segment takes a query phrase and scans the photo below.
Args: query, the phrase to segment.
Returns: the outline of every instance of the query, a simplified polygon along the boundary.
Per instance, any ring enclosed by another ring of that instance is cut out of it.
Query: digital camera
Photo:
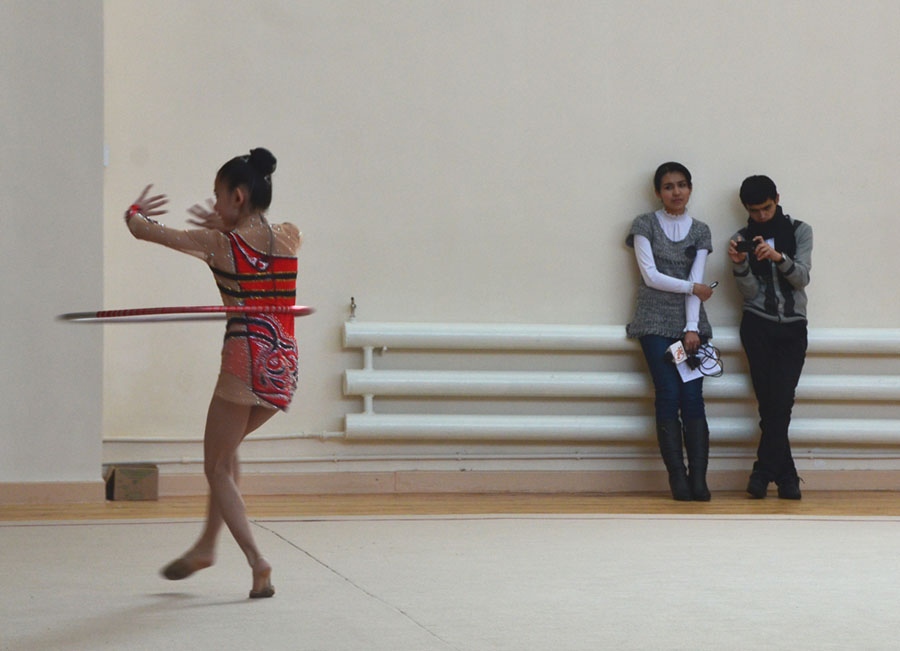
[[[744,239],[736,241],[736,250],[740,253],[752,253],[756,248],[757,244],[750,240],[742,240]]]

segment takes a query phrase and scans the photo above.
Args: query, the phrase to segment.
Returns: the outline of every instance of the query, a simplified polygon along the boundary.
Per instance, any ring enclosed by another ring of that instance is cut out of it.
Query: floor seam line
[[[329,571],[364,594],[393,610],[442,643],[455,651],[461,651],[460,649],[441,637],[403,610],[355,582],[300,546],[279,533],[253,519],[253,524],[270,533],[304,554],[313,561]]]

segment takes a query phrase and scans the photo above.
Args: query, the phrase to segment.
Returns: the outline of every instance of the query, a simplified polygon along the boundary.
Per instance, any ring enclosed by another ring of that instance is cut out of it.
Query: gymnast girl
[[[204,469],[210,488],[206,525],[194,545],[161,571],[168,580],[180,580],[214,563],[216,542],[223,520],[246,556],[252,571],[250,598],[273,597],[272,568],[260,552],[254,540],[238,485],[239,472],[237,449],[243,438],[269,420],[277,411],[287,409],[297,385],[298,350],[294,336],[294,317],[290,314],[241,313],[227,322],[218,379],[208,410],[204,438]],[[277,159],[263,147],[225,162],[214,179],[215,200],[208,200],[206,209],[197,203],[187,211],[194,217],[187,222],[201,228],[182,231],[164,226],[153,218],[168,212],[162,208],[168,201],[166,195],[149,195],[152,186],[148,185],[125,214],[126,225],[136,238],[161,244],[204,260],[211,269],[225,305],[293,305],[295,301],[298,250],[302,236],[292,223],[270,224],[264,214],[272,201],[272,176]]]

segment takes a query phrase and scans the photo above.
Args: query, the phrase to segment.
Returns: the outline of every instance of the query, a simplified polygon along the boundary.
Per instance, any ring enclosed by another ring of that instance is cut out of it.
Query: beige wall
[[[103,68],[102,9],[101,1],[4,0],[0,5],[0,165],[2,232],[0,244],[3,283],[0,290],[0,356],[4,369],[0,383],[0,482],[100,482],[102,329],[94,327],[66,325],[53,321],[56,313],[91,309],[103,302],[102,148],[103,124],[102,81]]]
[[[153,182],[173,199],[168,224],[182,223],[185,208],[211,194],[214,171],[229,157],[261,144],[279,157],[271,219],[295,221],[305,233],[298,301],[316,306],[318,314],[300,321],[303,384],[291,413],[268,424],[268,432],[340,431],[343,414],[359,405],[341,396],[341,370],[359,364],[359,354],[341,350],[340,330],[351,294],[357,298],[360,319],[595,324],[624,324],[630,316],[636,275],[630,252],[622,243],[632,216],[655,207],[650,178],[657,163],[674,158],[689,166],[696,182],[690,212],[711,224],[717,248],[706,276],[723,282],[708,308],[714,326],[737,323],[739,301],[723,257],[726,239],[745,220],[735,192],[746,174],[766,172],[777,181],[787,212],[814,225],[816,236],[809,314],[813,326],[897,326],[900,314],[891,270],[900,234],[895,214],[900,143],[899,5],[895,1],[829,2],[535,2],[512,1],[348,2],[118,0],[104,3],[106,137],[111,159],[105,176],[104,273],[106,307],[217,303],[218,297],[210,274],[198,261],[130,239],[119,216],[145,183]],[[216,371],[222,324],[109,326],[104,344],[104,430],[106,435],[199,436]]]

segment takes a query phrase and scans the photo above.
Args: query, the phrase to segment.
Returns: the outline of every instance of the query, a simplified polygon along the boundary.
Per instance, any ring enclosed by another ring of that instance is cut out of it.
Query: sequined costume
[[[286,409],[296,388],[298,373],[298,351],[294,336],[294,315],[248,314],[229,319],[222,354],[222,370],[242,379],[257,397],[280,409]],[[297,257],[267,255],[254,249],[237,234],[228,233],[232,248],[232,258],[235,264],[235,274],[212,267],[221,295],[238,299],[242,305],[291,305],[295,303],[297,267]],[[237,282],[237,289],[224,285],[223,281]]]
[[[156,242],[205,260],[214,274],[224,305],[294,305],[296,293],[297,257],[301,236],[293,224],[268,225],[261,217],[242,230],[225,233],[214,230],[175,230],[140,215],[129,220],[129,228],[137,238]],[[294,334],[294,316],[246,313],[228,320],[222,352],[220,374],[213,395],[238,404],[287,409],[297,385],[298,373],[298,349]]]

